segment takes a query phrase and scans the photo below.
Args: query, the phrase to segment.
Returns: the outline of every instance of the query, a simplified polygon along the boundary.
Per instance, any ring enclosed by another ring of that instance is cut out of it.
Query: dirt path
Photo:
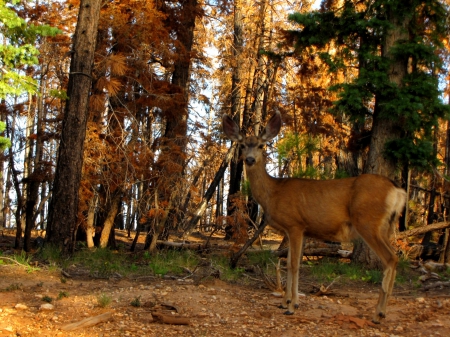
[[[170,336],[174,335],[193,336],[270,336],[278,337],[301,336],[448,336],[450,329],[450,288],[444,288],[438,293],[431,294],[419,291],[412,293],[396,290],[388,305],[387,319],[381,325],[374,325],[369,321],[377,299],[378,286],[361,289],[347,289],[343,284],[330,296],[302,296],[299,309],[294,316],[285,316],[277,307],[281,300],[273,296],[267,289],[226,283],[219,280],[214,280],[196,285],[190,280],[171,280],[152,277],[144,277],[140,279],[98,280],[87,278],[70,278],[63,284],[60,272],[44,270],[28,273],[20,267],[0,265],[0,336]],[[61,329],[68,324],[104,313],[111,313],[111,320],[87,328],[83,328],[70,332]],[[184,317],[183,321],[188,321],[189,325],[164,324],[157,320],[158,313],[170,317]],[[97,297],[103,293],[111,297],[112,301],[106,308],[99,307]],[[54,309],[49,311],[41,310],[44,295],[53,298]],[[137,297],[143,306],[135,307],[129,304]],[[60,294],[69,295],[56,301]],[[25,305],[21,310],[17,304]]]

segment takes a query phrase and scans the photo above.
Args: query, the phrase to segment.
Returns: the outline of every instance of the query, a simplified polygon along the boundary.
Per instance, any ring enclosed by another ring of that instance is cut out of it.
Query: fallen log
[[[393,238],[396,239],[403,239],[411,236],[415,236],[427,233],[427,232],[442,229],[449,228],[450,226],[450,222],[441,222],[437,223],[426,225],[416,228],[401,232],[397,233],[396,234]]]
[[[351,255],[352,251],[343,250],[340,243],[333,243],[321,241],[311,241],[313,242],[308,242],[304,245],[303,254],[305,256],[317,256],[338,257],[347,258]],[[286,257],[288,252],[288,248],[283,248],[285,249],[278,250],[274,252],[274,255],[278,257]]]
[[[350,257],[352,252],[351,251],[343,250],[339,248],[329,248],[323,247],[325,248],[305,248],[304,251],[303,255],[306,256],[324,256],[329,257],[348,258]],[[288,249],[288,248],[278,251],[274,251],[274,255],[278,257],[287,257]]]
[[[112,314],[111,312],[107,312],[93,317],[90,317],[82,320],[78,322],[67,324],[62,327],[61,326],[61,330],[68,331],[73,331],[77,329],[84,328],[96,325],[97,324],[108,321],[112,318]]]
[[[159,245],[163,245],[167,247],[182,249],[199,250],[203,250],[208,248],[215,249],[229,249],[233,246],[231,244],[215,245],[213,245],[207,244],[203,242],[199,243],[183,242],[178,242],[166,241],[158,240],[157,243]]]
[[[437,288],[450,287],[450,282],[445,282],[440,281],[433,283],[422,287],[421,289],[425,291],[428,290]]]
[[[176,325],[188,325],[191,323],[190,322],[189,318],[185,317],[176,316],[163,314],[164,313],[155,312],[151,313],[155,321],[160,323]]]

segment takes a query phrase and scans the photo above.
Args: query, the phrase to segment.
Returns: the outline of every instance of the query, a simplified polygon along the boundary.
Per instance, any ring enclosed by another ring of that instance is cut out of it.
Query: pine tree
[[[438,124],[439,119],[448,117],[450,108],[442,102],[438,85],[439,74],[443,72],[443,64],[439,56],[443,47],[442,42],[447,35],[448,29],[446,21],[448,11],[441,2],[436,0],[420,1],[388,1],[384,0],[357,2],[346,0],[341,8],[327,8],[323,6],[321,10],[304,14],[295,13],[289,16],[290,21],[301,26],[300,30],[285,31],[288,41],[294,44],[295,51],[299,52],[305,49],[319,56],[329,67],[331,73],[346,73],[350,80],[330,87],[340,94],[332,110],[337,114],[348,116],[351,120],[365,123],[372,122],[372,133],[375,123],[390,121],[394,123],[395,133],[385,140],[381,154],[397,168],[407,163],[412,167],[425,168],[434,166],[439,162],[432,150],[432,131]],[[352,68],[360,71],[352,73]]]
[[[100,0],[91,1],[81,0],[78,21],[73,43],[73,53],[71,61],[69,81],[67,91],[69,99],[66,105],[54,181],[52,199],[50,203],[46,238],[47,242],[59,247],[66,254],[74,251],[74,237],[77,226],[78,198],[81,179],[83,156],[83,148],[86,132],[89,98],[92,81],[92,72],[98,23],[101,4]]]

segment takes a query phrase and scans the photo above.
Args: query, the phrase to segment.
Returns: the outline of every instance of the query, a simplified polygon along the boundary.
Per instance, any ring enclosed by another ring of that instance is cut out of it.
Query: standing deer
[[[265,162],[264,145],[279,133],[281,126],[281,117],[279,111],[272,116],[262,134],[258,136],[241,136],[238,125],[227,115],[223,115],[223,130],[227,137],[240,146],[253,197],[263,207],[268,223],[274,227],[285,232],[289,239],[289,249],[287,261],[287,278],[285,294],[280,307],[288,310],[283,314],[292,315],[298,306],[298,288],[299,266],[302,255],[304,236],[331,241],[350,241],[359,235],[377,255],[380,259],[384,269],[382,285],[373,321],[377,323],[385,317],[387,300],[393,289],[398,259],[390,243],[389,238],[406,203],[406,192],[398,187],[390,180],[380,175],[366,174],[356,177],[333,180],[314,180],[294,178],[275,178],[266,173]]]

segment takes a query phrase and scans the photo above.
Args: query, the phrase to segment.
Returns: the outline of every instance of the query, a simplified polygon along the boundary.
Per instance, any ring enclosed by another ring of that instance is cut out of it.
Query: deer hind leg
[[[283,313],[286,315],[292,315],[297,307],[298,309],[298,290],[299,270],[300,260],[302,256],[303,252],[303,233],[295,233],[295,235],[289,234],[289,247],[287,265],[287,277],[286,288],[284,298],[281,307],[288,309]]]
[[[383,265],[383,279],[378,301],[373,319],[373,323],[379,323],[386,315],[386,307],[388,298],[392,293],[396,275],[396,268],[398,263],[398,259],[386,235],[364,237],[364,239],[369,246],[379,257]]]

